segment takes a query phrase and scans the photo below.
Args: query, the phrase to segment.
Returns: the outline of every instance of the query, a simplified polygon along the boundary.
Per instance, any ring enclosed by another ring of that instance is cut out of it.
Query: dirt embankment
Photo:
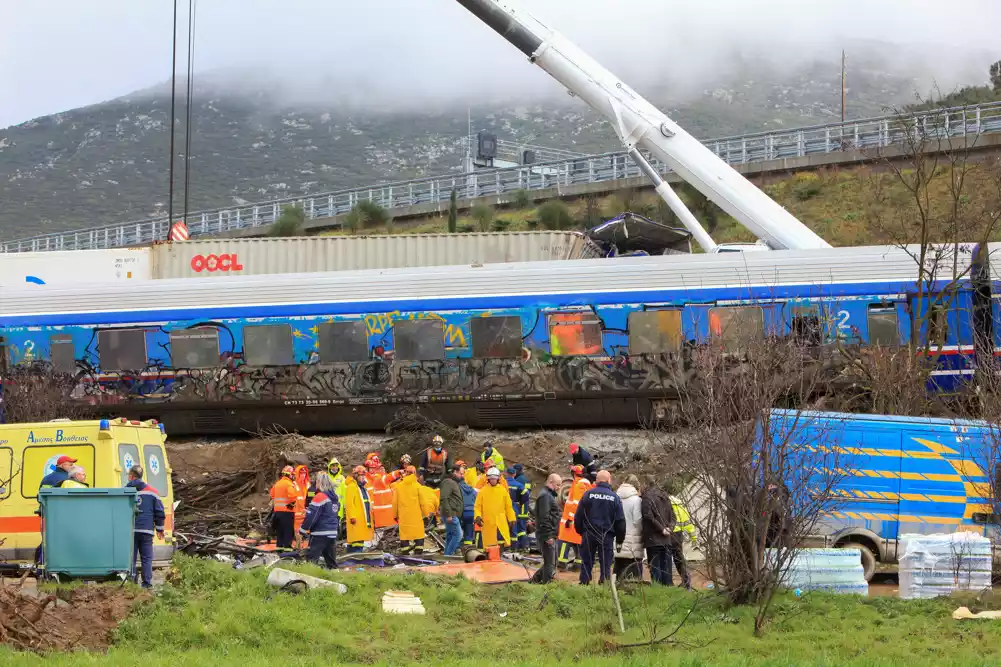
[[[72,589],[61,589],[50,595],[41,594],[21,581],[16,583],[0,582],[0,643],[16,649],[44,653],[56,651],[83,650],[105,651],[111,643],[114,630],[131,612],[135,605],[149,598],[148,594],[116,585],[96,586],[83,586]]]

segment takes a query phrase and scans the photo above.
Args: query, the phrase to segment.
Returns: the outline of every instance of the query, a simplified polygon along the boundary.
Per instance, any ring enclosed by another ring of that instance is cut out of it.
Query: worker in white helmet
[[[442,482],[451,466],[449,452],[444,446],[444,440],[441,436],[436,434],[432,438],[430,447],[423,452],[418,470],[422,483],[432,488],[439,488]]]
[[[496,467],[491,467],[486,473],[487,485],[478,493],[474,508],[474,523],[482,528],[483,547],[487,548],[499,544],[509,548],[511,542],[512,527],[516,520],[516,516],[513,509],[508,490],[500,484],[501,473]]]

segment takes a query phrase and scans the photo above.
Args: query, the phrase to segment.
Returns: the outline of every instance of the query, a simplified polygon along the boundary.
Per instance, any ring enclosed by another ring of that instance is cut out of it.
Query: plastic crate
[[[137,502],[137,493],[133,488],[74,489],[46,488],[39,491],[43,520],[43,568],[47,574],[71,577],[91,577],[100,578],[129,573],[132,567],[133,547],[133,533]]]

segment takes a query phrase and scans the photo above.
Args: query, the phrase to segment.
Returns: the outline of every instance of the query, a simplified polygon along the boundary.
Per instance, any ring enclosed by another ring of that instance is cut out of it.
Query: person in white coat
[[[626,525],[625,539],[615,554],[614,572],[617,578],[633,578],[642,579],[644,552],[642,541],[642,521],[640,487],[638,479],[635,475],[630,475],[625,482],[618,488],[617,493],[622,502]]]

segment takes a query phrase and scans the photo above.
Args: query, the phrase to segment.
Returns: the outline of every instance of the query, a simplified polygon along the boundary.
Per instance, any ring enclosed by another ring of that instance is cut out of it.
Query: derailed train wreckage
[[[737,355],[747,340],[791,339],[816,351],[838,345],[903,344],[938,331],[939,386],[961,383],[975,372],[978,358],[1001,349],[995,334],[997,280],[990,274],[988,247],[958,247],[938,265],[919,267],[911,249],[884,247],[834,249],[643,98],[562,36],[510,3],[493,0],[457,0],[575,94],[609,119],[627,150],[707,254],[419,268],[189,280],[158,280],[132,284],[4,290],[0,295],[1,359],[17,373],[54,372],[74,377],[72,398],[96,412],[162,420],[173,433],[240,432],[276,423],[303,430],[382,428],[402,404],[427,403],[443,421],[482,427],[509,426],[629,424],[651,419],[689,377],[692,352],[714,344]],[[648,150],[777,252],[715,254],[718,247],[644,156]]]

